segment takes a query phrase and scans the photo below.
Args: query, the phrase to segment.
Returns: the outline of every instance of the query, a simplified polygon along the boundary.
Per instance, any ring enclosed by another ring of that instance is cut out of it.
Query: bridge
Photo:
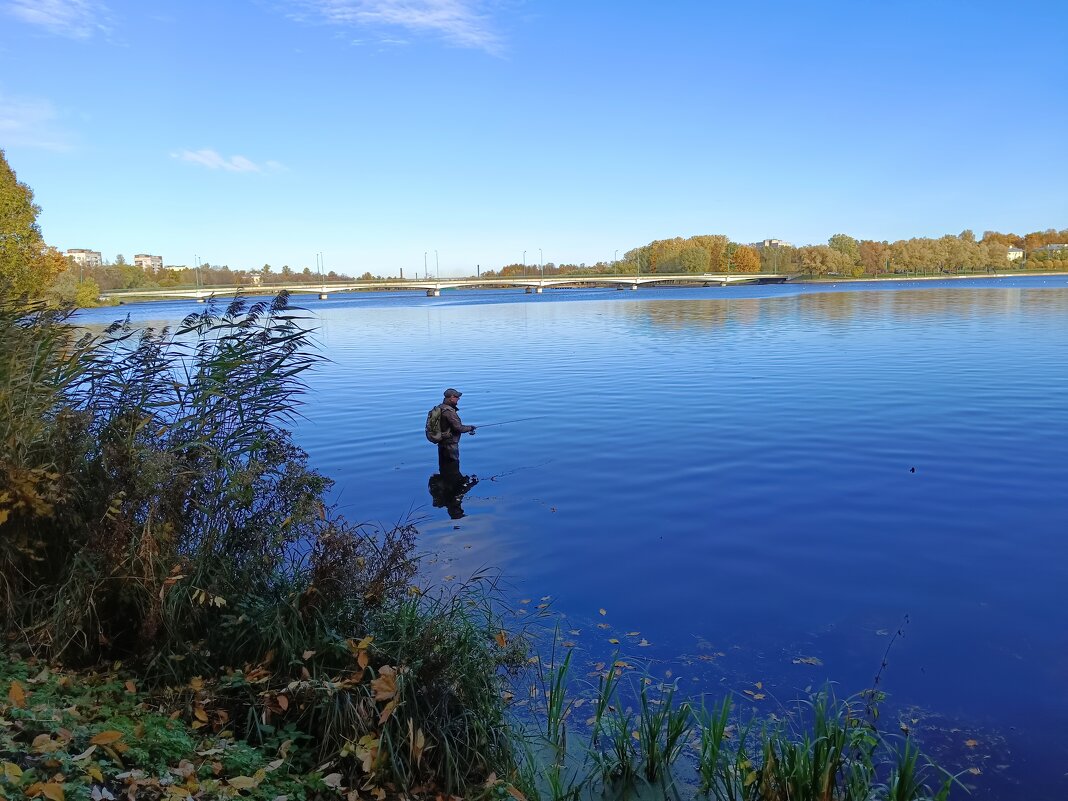
[[[792,277],[786,274],[749,273],[717,274],[699,274],[593,275],[534,277],[504,277],[450,279],[368,280],[313,284],[276,284],[246,287],[213,287],[137,290],[110,290],[101,293],[100,300],[111,301],[167,299],[194,299],[201,303],[211,297],[272,293],[285,290],[293,294],[316,294],[325,301],[330,294],[375,290],[412,290],[425,292],[428,297],[439,297],[443,290],[485,288],[523,288],[527,294],[540,294],[547,288],[607,287],[636,290],[641,286],[671,285],[708,286],[725,286],[729,284],[784,283]]]

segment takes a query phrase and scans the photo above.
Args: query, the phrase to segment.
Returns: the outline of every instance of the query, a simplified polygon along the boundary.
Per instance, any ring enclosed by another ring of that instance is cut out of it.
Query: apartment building
[[[163,269],[163,261],[161,256],[146,254],[136,254],[133,258],[134,265],[142,268],[148,270],[155,272]]]
[[[102,264],[102,252],[85,249],[69,249],[65,251],[65,255],[81,267],[100,267]]]

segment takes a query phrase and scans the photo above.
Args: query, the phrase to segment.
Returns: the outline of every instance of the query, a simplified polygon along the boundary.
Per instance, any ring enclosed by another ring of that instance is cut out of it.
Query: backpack
[[[442,439],[441,418],[441,404],[435,406],[428,412],[425,427],[425,434],[428,441],[435,444],[440,444]]]

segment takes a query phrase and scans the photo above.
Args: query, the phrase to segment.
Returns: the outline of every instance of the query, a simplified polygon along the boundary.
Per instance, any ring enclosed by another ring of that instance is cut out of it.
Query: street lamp
[[[424,251],[424,279],[428,278],[427,259],[427,251]]]
[[[435,252],[436,274],[438,280],[440,280],[440,270],[438,258],[438,252],[436,249]]]
[[[195,280],[197,293],[199,294],[200,287],[199,274],[200,259],[198,255],[195,254]]]
[[[523,273],[524,278],[526,274],[525,271],[525,262],[526,250],[524,250],[523,253],[523,269],[522,271]]]
[[[539,248],[539,261],[540,271],[542,279],[544,278],[544,270],[543,253],[541,248]]]

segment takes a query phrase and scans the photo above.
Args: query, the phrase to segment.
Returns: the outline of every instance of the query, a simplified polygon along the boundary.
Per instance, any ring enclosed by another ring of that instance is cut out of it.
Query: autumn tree
[[[732,267],[733,271],[741,273],[756,273],[760,271],[760,257],[758,252],[754,248],[747,246],[740,246],[734,252],[732,256]]]
[[[37,223],[40,208],[34,203],[32,189],[18,181],[3,152],[0,148],[0,280],[9,284],[13,293],[39,296],[67,266],[66,260],[56,249],[46,246]]]

